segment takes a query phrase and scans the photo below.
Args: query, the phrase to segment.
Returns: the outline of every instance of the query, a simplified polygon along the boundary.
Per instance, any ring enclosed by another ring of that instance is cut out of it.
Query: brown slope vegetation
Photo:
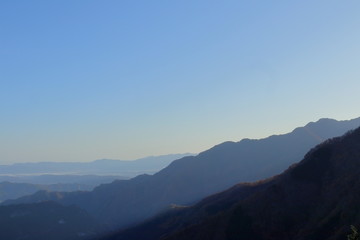
[[[360,128],[342,137],[332,139],[311,150],[300,163],[290,168],[282,174],[266,181],[255,184],[241,184],[219,194],[208,197],[193,207],[166,213],[138,226],[100,239],[115,240],[155,239],[178,240],[246,240],[291,240],[345,240],[350,224],[360,224]]]

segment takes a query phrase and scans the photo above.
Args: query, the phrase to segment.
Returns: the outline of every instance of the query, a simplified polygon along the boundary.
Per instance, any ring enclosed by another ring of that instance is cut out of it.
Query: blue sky
[[[227,140],[237,141],[245,137],[258,138],[290,131],[294,128],[323,117],[350,119],[360,116],[360,67],[360,14],[360,1],[146,1],[45,1],[0,1],[0,104],[1,110],[0,163],[39,161],[89,161],[101,158],[132,159],[150,155],[201,151]]]

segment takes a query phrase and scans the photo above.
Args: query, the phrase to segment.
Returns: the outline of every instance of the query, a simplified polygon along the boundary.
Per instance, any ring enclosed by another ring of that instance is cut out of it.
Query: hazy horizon
[[[26,161],[22,162],[6,163],[0,163],[0,165],[11,165],[16,164],[41,163],[92,163],[100,161],[116,161],[129,162],[141,160],[146,160],[150,158],[156,158],[176,156],[191,156],[199,154],[197,153],[169,153],[171,154],[159,155],[155,156],[155,155],[148,156],[144,156],[139,158],[131,159],[110,159],[106,158],[94,159],[86,161],[65,161],[67,160],[61,161]]]
[[[355,104],[360,102],[359,88],[360,34],[357,30],[360,22],[360,2],[303,1],[299,2],[255,2],[233,1],[163,2],[156,4],[146,1],[134,2],[126,1],[90,2],[86,1],[36,2],[15,2],[0,2],[0,24],[2,31],[0,42],[0,105],[1,109],[0,164],[9,164],[19,162],[68,161],[85,162],[97,159],[131,159],[176,153],[198,153],[224,141],[238,141],[244,138],[262,138],[275,134],[282,134],[321,118],[346,120],[360,117],[360,111]]]

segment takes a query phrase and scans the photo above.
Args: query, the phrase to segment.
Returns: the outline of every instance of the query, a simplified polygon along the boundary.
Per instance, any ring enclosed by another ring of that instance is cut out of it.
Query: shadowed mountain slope
[[[192,207],[181,209],[175,209],[135,227],[100,239],[107,240],[133,240],[137,239],[148,240],[160,239],[165,240],[243,240],[335,240],[346,239],[350,224],[360,225],[360,128],[341,137],[332,139],[312,149],[301,162],[293,166],[282,174],[261,182],[250,184],[240,184],[226,191],[209,197]]]
[[[7,240],[18,240],[22,239],[31,240],[77,240],[86,239],[98,233],[99,226],[89,215],[86,211],[74,206],[65,207],[53,202],[43,202],[34,204],[22,205],[4,206],[0,207],[0,239]]]
[[[349,121],[337,121],[329,119],[322,119],[315,123],[309,123],[305,127],[299,128],[288,134],[272,136],[261,140],[251,140],[247,139],[236,143],[228,142],[218,145],[196,156],[182,158],[173,162],[166,168],[152,176],[142,175],[129,180],[121,180],[99,186],[91,192],[57,193],[39,192],[32,196],[22,198],[16,201],[10,201],[5,204],[20,203],[28,203],[46,200],[53,200],[66,205],[75,204],[85,209],[103,223],[109,224],[115,227],[123,227],[143,220],[166,209],[172,204],[191,204],[206,196],[223,190],[239,182],[254,181],[275,175],[286,169],[290,165],[301,160],[308,150],[318,144],[321,140],[340,135],[347,131],[360,125],[360,118]]]

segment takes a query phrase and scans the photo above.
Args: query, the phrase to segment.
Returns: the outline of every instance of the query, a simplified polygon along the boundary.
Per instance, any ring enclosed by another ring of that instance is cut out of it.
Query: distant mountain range
[[[0,202],[4,201],[5,200],[14,199],[28,195],[33,194],[38,191],[42,190],[51,191],[61,191],[65,192],[78,191],[88,191],[92,190],[95,186],[82,184],[75,184],[77,183],[69,184],[52,184],[46,185],[36,184],[18,183],[4,182],[0,182]]]
[[[112,175],[69,175],[47,174],[42,175],[4,175],[0,176],[0,182],[22,183],[37,184],[47,185],[52,184],[75,184],[86,185],[94,187],[106,183],[110,183],[117,179],[130,179],[122,176]]]
[[[99,222],[117,227],[125,227],[139,222],[169,208],[172,204],[179,205],[192,204],[207,196],[223,190],[237,183],[260,180],[280,173],[291,165],[301,160],[307,151],[324,140],[336,136],[342,135],[347,131],[360,126],[360,118],[347,121],[338,121],[330,119],[322,119],[317,122],[296,129],[290,133],[282,135],[275,135],[264,139],[256,140],[245,139],[239,142],[225,142],[195,156],[185,157],[173,162],[167,167],[152,176],[142,175],[129,180],[119,180],[112,183],[102,185],[89,192],[55,193],[39,192],[34,195],[21,198],[15,201],[8,201],[3,204],[30,203],[48,200],[52,200],[67,206],[75,204],[86,210]]]
[[[103,159],[90,162],[48,162],[26,163],[18,163],[10,165],[0,165],[0,178],[17,175],[23,176],[36,175],[47,175],[51,174],[64,175],[113,175],[125,177],[133,177],[137,175],[146,173],[148,174],[152,174],[160,170],[170,164],[174,160],[178,159],[185,156],[189,156],[194,154],[187,153],[185,154],[173,154],[158,156],[152,156],[131,161],[119,160]]]
[[[33,194],[39,190],[52,191],[68,192],[75,191],[89,191],[101,184],[110,183],[115,180],[123,179],[127,179],[137,174],[146,172],[149,173],[159,170],[166,166],[174,160],[178,158],[191,155],[192,154],[174,154],[148,157],[132,161],[127,161],[103,159],[92,162],[79,163],[59,162],[20,163],[9,165],[0,165],[0,202]],[[120,176],[120,174],[126,175],[128,177]],[[60,173],[68,173],[66,176]],[[98,175],[89,175],[89,173],[96,174]],[[115,175],[110,175],[112,173]]]
[[[350,225],[360,226],[360,128],[341,137],[332,139],[312,149],[301,162],[292,166],[282,174],[266,180],[250,184],[239,184],[224,192],[208,197],[192,207],[178,208],[154,218],[136,227],[101,238],[103,240],[133,240],[137,239],[146,240],[250,240],[283,240],[287,239],[298,240],[340,240],[345,239],[350,230]]]

